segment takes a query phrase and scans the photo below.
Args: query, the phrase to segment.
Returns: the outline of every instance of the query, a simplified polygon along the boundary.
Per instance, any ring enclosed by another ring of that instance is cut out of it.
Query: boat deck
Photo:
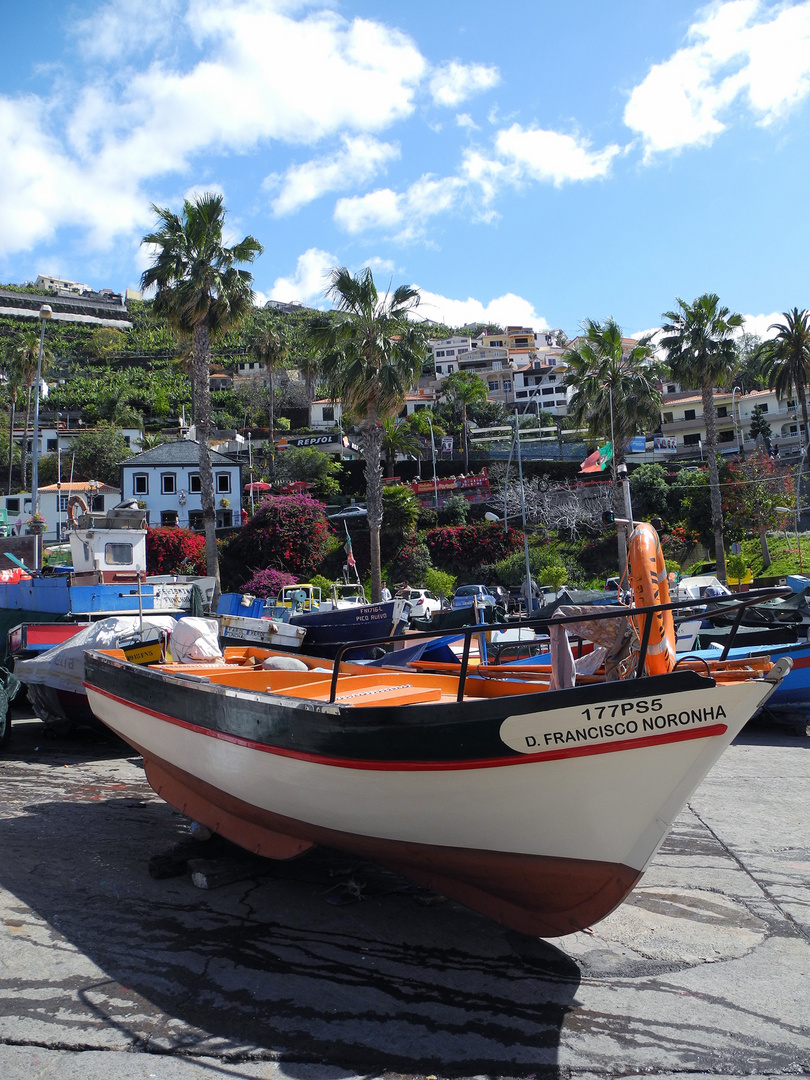
[[[231,687],[237,690],[362,708],[383,705],[406,705],[460,701],[461,665],[416,660],[402,668],[371,667],[349,662],[341,664],[336,681],[331,665],[318,658],[296,655],[294,668],[290,668],[290,654],[251,646],[226,648],[222,658],[215,661],[191,663],[169,662],[149,665],[155,670],[194,682],[205,682]],[[463,696],[465,700],[532,694],[548,690],[552,679],[551,665],[541,664],[499,665],[483,664],[472,658],[464,681]],[[768,657],[709,662],[685,659],[681,664],[720,682],[733,682],[762,677],[772,667]],[[604,673],[578,676],[577,683],[604,682]],[[105,650],[108,655],[124,659],[124,653],[119,650]]]

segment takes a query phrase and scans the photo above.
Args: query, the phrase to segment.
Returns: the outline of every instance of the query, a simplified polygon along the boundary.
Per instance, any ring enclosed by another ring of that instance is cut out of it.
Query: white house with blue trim
[[[136,455],[120,463],[122,500],[133,498],[147,511],[148,523],[153,526],[173,526],[202,530],[203,525],[199,463],[200,447],[196,440],[181,439],[165,443]],[[213,470],[217,528],[241,526],[242,465],[211,449],[210,454]]]

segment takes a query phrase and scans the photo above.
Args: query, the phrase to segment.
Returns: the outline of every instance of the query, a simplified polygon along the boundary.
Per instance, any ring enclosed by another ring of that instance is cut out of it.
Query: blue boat
[[[266,620],[268,624],[284,622],[306,631],[301,648],[320,656],[333,658],[338,649],[348,643],[357,643],[358,647],[347,654],[350,659],[365,658],[368,652],[363,643],[393,636],[401,632],[407,624],[409,604],[400,598],[373,604],[367,602],[361,592],[355,590],[351,597],[341,596],[339,588],[334,589],[330,599],[322,600],[320,588],[308,584],[285,587],[274,600],[233,593],[222,593],[217,609],[223,640],[245,640],[235,619]]]
[[[72,566],[58,573],[47,574],[27,565],[14,554],[12,539],[0,540],[0,555],[5,556],[0,574],[0,649],[8,656],[6,636],[10,628],[17,624],[48,621],[88,622],[120,614],[158,613],[167,615],[200,614],[212,603],[214,577],[146,576],[146,521],[144,513],[132,499],[101,514],[90,513],[81,498],[74,496],[71,502],[78,501],[82,511],[74,516],[72,506],[69,515],[72,527],[69,536]]]

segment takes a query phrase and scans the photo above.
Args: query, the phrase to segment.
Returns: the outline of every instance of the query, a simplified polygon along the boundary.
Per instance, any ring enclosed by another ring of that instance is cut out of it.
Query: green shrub
[[[454,590],[457,578],[453,575],[442,570],[431,568],[426,572],[424,580],[426,588],[436,596],[441,597],[449,598]]]

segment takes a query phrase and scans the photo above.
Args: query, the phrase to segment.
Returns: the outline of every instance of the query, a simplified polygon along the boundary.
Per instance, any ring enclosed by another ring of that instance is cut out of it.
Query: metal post
[[[33,428],[32,477],[32,515],[36,514],[39,508],[38,481],[39,446],[39,409],[41,385],[41,378],[44,347],[45,322],[52,317],[52,308],[48,305],[43,305],[40,309],[39,316],[41,320],[41,328],[36,376]]]
[[[522,460],[518,416],[517,411],[515,415],[516,429],[516,441],[520,488],[521,500],[521,510],[526,571],[527,605],[530,609],[529,618],[533,612],[533,594],[528,541],[526,529],[525,494],[522,467]]]
[[[432,421],[429,415],[427,417],[431,436],[432,461],[433,467],[434,493],[434,508],[438,513],[438,489],[437,482],[436,459],[436,454],[435,441]]]

